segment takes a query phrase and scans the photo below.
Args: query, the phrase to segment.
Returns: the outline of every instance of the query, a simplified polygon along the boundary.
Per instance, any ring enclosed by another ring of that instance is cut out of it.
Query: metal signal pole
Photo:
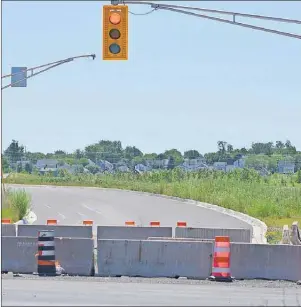
[[[134,4],[147,5],[151,7],[152,11],[142,14],[137,14],[131,13],[134,15],[145,15],[153,12],[160,9],[184,14],[192,16],[230,24],[243,27],[275,34],[293,38],[297,39],[301,39],[301,35],[271,29],[263,27],[256,26],[249,24],[235,21],[237,17],[239,17],[275,21],[285,23],[301,24],[301,20],[292,19],[251,14],[249,14],[219,10],[207,9],[194,7],[175,5],[152,3],[154,2],[137,1],[113,0],[110,2],[114,5],[124,4],[125,5],[130,4]],[[214,14],[224,15],[231,16],[232,20],[210,16],[198,13],[190,12],[195,11]]]

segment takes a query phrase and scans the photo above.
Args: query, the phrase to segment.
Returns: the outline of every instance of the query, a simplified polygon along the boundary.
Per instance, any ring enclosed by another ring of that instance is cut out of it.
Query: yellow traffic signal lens
[[[121,49],[119,45],[115,43],[114,43],[110,45],[109,48],[110,52],[113,54],[119,54],[121,51]]]
[[[115,25],[117,25],[121,22],[121,18],[120,14],[116,13],[112,13],[109,18],[110,22]]]
[[[119,39],[121,35],[120,31],[117,29],[111,29],[109,33],[110,38],[115,39]]]

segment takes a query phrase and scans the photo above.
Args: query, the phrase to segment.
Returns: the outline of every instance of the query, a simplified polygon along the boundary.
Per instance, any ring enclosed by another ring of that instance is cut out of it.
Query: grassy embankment
[[[2,219],[5,218],[11,219],[12,223],[22,219],[25,216],[27,212],[30,207],[31,199],[30,195],[24,190],[13,190],[9,189],[3,185],[2,186],[2,194],[1,192],[2,202],[1,211]]]
[[[160,171],[141,175],[124,173],[112,175],[98,175],[82,174],[74,176],[63,172],[59,177],[18,174],[13,174],[6,179],[5,182],[19,184],[43,184],[73,186],[85,186],[123,189],[141,191],[174,196],[182,198],[191,199],[214,204],[237,211],[242,212],[262,220],[269,226],[269,231],[267,235],[268,241],[272,243],[280,241],[281,235],[281,229],[284,224],[290,224],[296,219],[301,225],[301,186],[297,181],[297,176],[282,176],[277,174],[267,177],[262,177],[252,170],[244,169],[228,173],[212,171],[201,171],[193,173],[184,173],[179,170],[167,171]]]

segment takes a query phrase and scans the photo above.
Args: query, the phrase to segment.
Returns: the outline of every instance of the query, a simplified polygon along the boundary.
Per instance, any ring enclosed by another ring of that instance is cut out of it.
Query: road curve
[[[150,221],[160,221],[162,226],[176,226],[177,221],[186,221],[189,227],[211,227],[234,228],[252,228],[251,225],[234,217],[190,203],[178,201],[157,196],[152,196],[140,193],[135,193],[127,191],[104,189],[77,187],[37,186],[25,186],[7,185],[14,188],[24,188],[31,193],[33,209],[37,216],[37,220],[33,224],[45,224],[47,219],[57,219],[59,224],[64,225],[82,224],[83,219],[92,219],[95,225],[124,225],[126,220],[132,220],[136,221],[136,225],[148,226]]]
[[[88,279],[61,277],[54,278],[24,277],[13,277],[5,276],[2,280],[2,306],[9,306],[85,306],[189,306],[300,306],[301,298],[301,292],[297,285],[274,282],[250,281],[246,282],[242,281],[231,283],[211,283],[207,281],[200,281],[155,279],[107,278],[86,278]]]

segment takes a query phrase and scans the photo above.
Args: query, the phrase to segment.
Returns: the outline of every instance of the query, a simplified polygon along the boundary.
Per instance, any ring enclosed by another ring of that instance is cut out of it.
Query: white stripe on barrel
[[[220,252],[230,252],[230,248],[228,247],[214,247],[214,251],[215,253]]]
[[[42,256],[51,256],[55,255],[55,251],[53,250],[47,250],[43,251],[39,251],[39,255]]]
[[[46,247],[50,246],[54,246],[55,244],[55,242],[53,241],[39,241],[38,244],[38,246],[48,246]]]
[[[212,273],[230,273],[230,268],[213,267],[212,269]]]

